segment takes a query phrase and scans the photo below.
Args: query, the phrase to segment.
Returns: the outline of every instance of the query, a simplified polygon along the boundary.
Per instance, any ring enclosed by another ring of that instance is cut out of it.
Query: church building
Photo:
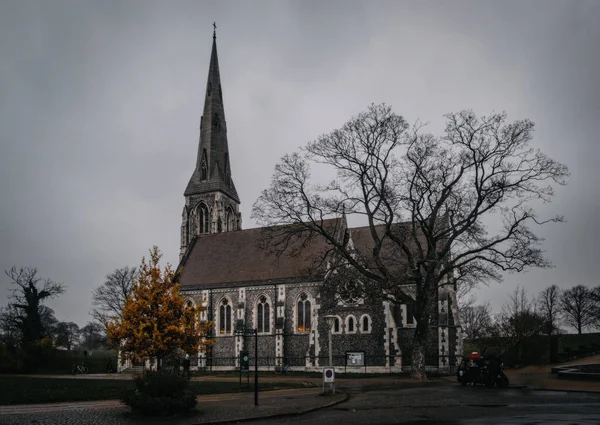
[[[214,370],[229,370],[239,367],[240,351],[254,352],[254,336],[236,334],[235,329],[258,329],[258,366],[264,371],[286,363],[296,370],[316,371],[328,365],[328,326],[324,317],[329,314],[335,316],[332,333],[334,366],[350,371],[385,372],[406,370],[410,363],[409,342],[415,327],[411,303],[398,305],[367,295],[342,299],[330,296],[322,292],[323,275],[314,273],[311,265],[316,257],[327,249],[325,240],[314,239],[296,255],[275,255],[261,247],[262,228],[243,230],[239,196],[233,178],[235,169],[231,171],[226,119],[217,52],[216,34],[213,40],[198,147],[196,164],[184,193],[185,201],[182,214],[179,282],[181,291],[189,302],[203,305],[201,320],[213,321],[213,344],[193,360],[192,366]],[[455,283],[449,283],[439,289],[435,319],[430,330],[432,338],[426,364],[436,369],[454,366],[462,354],[462,339],[458,319]],[[327,220],[327,225],[344,237],[349,237],[356,248],[369,253],[369,227],[349,228],[343,216]],[[235,156],[235,140],[232,145]]]

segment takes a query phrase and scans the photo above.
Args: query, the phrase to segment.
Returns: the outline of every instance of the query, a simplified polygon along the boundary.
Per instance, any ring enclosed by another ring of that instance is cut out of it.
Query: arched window
[[[198,208],[199,228],[199,233],[201,234],[205,233],[209,233],[209,224],[210,224],[208,207],[203,203],[201,203]]]
[[[302,293],[299,298],[297,304],[297,332],[310,332],[311,328],[311,304],[306,294]]]
[[[339,317],[336,317],[335,319],[332,333],[336,334],[340,334],[341,332],[341,321]]]
[[[219,309],[219,334],[223,335],[227,334],[231,334],[232,327],[231,324],[231,307],[228,299],[223,299],[220,304]]]
[[[235,230],[235,216],[233,210],[229,206],[226,211],[226,231],[231,231]]]
[[[207,158],[206,151],[204,148],[201,161],[201,166],[200,170],[201,172],[201,180],[207,180],[208,171],[207,166]]]
[[[370,317],[367,315],[363,315],[361,319],[361,332],[364,333],[370,333],[371,331],[371,324]]]
[[[354,316],[350,315],[346,318],[346,332],[349,333],[356,333],[356,320]]]
[[[266,333],[270,332],[270,307],[267,298],[264,296],[260,296],[257,306],[257,328],[259,333]]]

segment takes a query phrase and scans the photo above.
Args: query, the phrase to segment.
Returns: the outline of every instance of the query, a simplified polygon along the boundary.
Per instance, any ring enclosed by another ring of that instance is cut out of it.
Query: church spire
[[[216,39],[216,23],[213,23],[213,40],[206,87],[203,113],[200,123],[200,136],[196,167],[184,193],[185,196],[217,191],[221,191],[239,203],[239,198],[232,179],[230,170],[227,131],[218,59]]]

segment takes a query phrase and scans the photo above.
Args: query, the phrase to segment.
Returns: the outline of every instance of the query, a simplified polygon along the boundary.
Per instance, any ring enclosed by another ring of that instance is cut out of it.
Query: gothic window
[[[220,123],[219,114],[215,112],[213,121],[213,125],[215,129],[216,130],[220,130]]]
[[[205,233],[209,233],[209,214],[208,207],[203,203],[202,202],[198,208],[199,228],[199,233],[201,234]]]
[[[226,231],[231,231],[235,230],[235,215],[233,211],[229,206],[226,211]]]
[[[231,334],[232,327],[231,324],[231,307],[228,299],[223,299],[220,304],[219,309],[219,317],[218,315],[219,323],[219,335]]]
[[[211,95],[212,87],[211,83],[208,83],[207,89],[207,93],[209,97]]]
[[[354,316],[350,315],[346,318],[346,332],[349,333],[355,333],[356,331],[356,320]]]
[[[371,324],[370,317],[367,315],[363,315],[361,319],[361,329],[362,333],[370,333],[371,331]]]
[[[334,323],[332,331],[333,334],[341,334],[342,332],[341,319],[338,317],[336,317],[334,321]]]
[[[204,149],[203,151],[201,163],[201,180],[207,180],[208,171],[207,166],[207,159],[206,150]]]
[[[310,332],[311,328],[311,304],[306,294],[302,293],[299,298],[297,304],[297,332]]]
[[[270,307],[267,299],[264,295],[259,298],[257,306],[257,329],[259,333],[266,333],[270,332]]]

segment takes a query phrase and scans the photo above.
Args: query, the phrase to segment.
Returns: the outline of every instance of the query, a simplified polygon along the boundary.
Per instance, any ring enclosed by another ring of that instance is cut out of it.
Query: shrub
[[[187,389],[188,381],[184,378],[168,372],[149,372],[140,377],[135,379],[135,388],[130,390],[122,396],[122,401],[140,414],[154,416],[168,416],[184,412],[193,408],[196,404],[196,397],[194,393]]]

